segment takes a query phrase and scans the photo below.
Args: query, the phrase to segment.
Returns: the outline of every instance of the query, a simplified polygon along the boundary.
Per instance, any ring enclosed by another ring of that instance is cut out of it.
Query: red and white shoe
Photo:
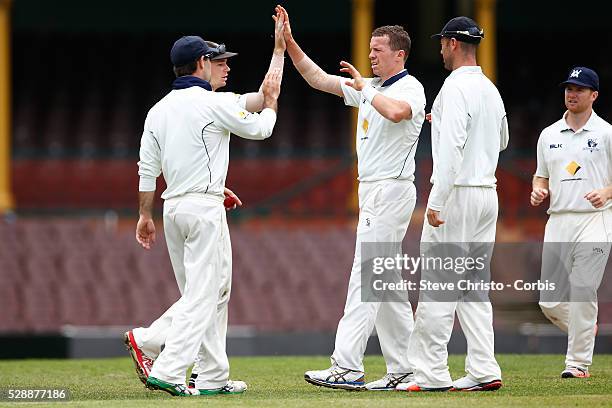
[[[484,382],[478,382],[467,376],[465,376],[453,382],[453,389],[456,391],[493,391],[497,390],[502,387],[502,382],[499,378],[492,381]]]
[[[561,374],[561,378],[589,378],[590,376],[588,369],[584,369],[579,367],[571,366],[568,365],[562,372]]]
[[[421,387],[417,383],[413,382],[406,383],[401,383],[396,386],[395,391],[422,392],[443,392],[450,391],[453,387],[441,387],[437,388]]]
[[[134,363],[137,374],[141,382],[146,385],[147,384],[147,380],[151,372],[154,360],[146,356],[138,346],[134,338],[133,332],[131,331],[126,332],[124,336],[124,342],[129,353]]]

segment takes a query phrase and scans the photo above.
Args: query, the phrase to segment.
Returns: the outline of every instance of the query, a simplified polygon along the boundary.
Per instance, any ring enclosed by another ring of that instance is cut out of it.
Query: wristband
[[[374,97],[380,93],[370,85],[366,85],[361,91],[364,98],[371,104]]]

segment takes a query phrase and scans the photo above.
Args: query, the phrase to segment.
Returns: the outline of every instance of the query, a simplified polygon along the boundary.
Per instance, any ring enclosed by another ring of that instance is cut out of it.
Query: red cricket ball
[[[229,196],[225,198],[223,203],[225,208],[228,209],[232,209],[237,203],[237,202],[233,197]]]

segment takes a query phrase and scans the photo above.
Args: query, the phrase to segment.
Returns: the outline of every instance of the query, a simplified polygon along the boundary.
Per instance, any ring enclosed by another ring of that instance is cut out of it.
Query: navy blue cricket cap
[[[175,42],[170,52],[170,58],[172,63],[175,67],[179,67],[188,64],[197,60],[202,56],[206,56],[208,59],[210,53],[212,50],[200,36],[183,36]]]
[[[594,70],[584,67],[574,67],[569,72],[567,80],[561,83],[560,86],[564,86],[568,84],[572,84],[593,89],[595,91],[599,91],[599,79],[598,75]]]
[[[484,38],[484,32],[475,21],[468,17],[462,16],[454,18],[447,22],[440,33],[432,35],[431,38],[439,38],[443,37],[456,39],[463,42],[475,44],[479,44],[482,38]]]

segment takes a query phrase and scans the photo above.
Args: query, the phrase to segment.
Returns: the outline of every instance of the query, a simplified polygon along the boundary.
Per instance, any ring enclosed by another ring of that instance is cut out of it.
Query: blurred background
[[[173,77],[168,50],[179,36],[193,34],[224,44],[240,55],[229,60],[231,70],[226,91],[241,93],[257,90],[268,67],[273,45],[271,16],[277,1],[236,0],[232,2],[137,0],[80,1],[76,0],[0,0],[0,273],[0,358],[45,356],[58,357],[107,356],[122,352],[119,336],[123,328],[149,324],[179,297],[158,219],[158,242],[150,253],[138,247],[133,236],[137,217],[137,158],[143,122],[148,109],[170,90]],[[273,137],[260,143],[233,137],[227,186],[239,195],[245,206],[228,214],[233,246],[234,284],[230,309],[229,354],[328,354],[332,349],[335,328],[342,314],[354,248],[356,216],[356,179],[354,148],[354,109],[346,107],[341,99],[309,89],[287,57],[277,125]],[[612,32],[609,28],[610,2],[557,0],[369,0],[281,1],[289,11],[294,35],[304,50],[327,72],[336,73],[341,59],[351,60],[368,76],[369,35],[374,27],[399,23],[410,33],[413,43],[406,69],[425,85],[428,110],[447,75],[439,54],[439,41],[430,39],[452,16],[472,16],[486,29],[479,57],[487,75],[496,82],[506,105],[510,126],[510,146],[501,156],[497,179],[500,209],[497,241],[529,246],[542,240],[546,208],[531,208],[528,201],[539,132],[564,114],[563,91],[558,85],[574,65],[593,67],[601,77],[601,92],[594,109],[606,120],[612,119]],[[536,296],[520,300],[494,296],[498,351],[531,352],[565,352],[566,338],[540,315]],[[418,201],[404,244],[418,245],[431,172],[430,126],[425,123],[418,143],[416,181]],[[598,351],[612,351],[611,298],[601,301]],[[493,278],[509,281],[519,266],[502,256]],[[460,352],[466,348],[459,330],[453,337],[451,351]],[[532,263],[530,273],[537,279],[540,264]],[[157,197],[164,190],[163,178],[159,179]],[[156,207],[159,217],[163,203],[158,199]]]

